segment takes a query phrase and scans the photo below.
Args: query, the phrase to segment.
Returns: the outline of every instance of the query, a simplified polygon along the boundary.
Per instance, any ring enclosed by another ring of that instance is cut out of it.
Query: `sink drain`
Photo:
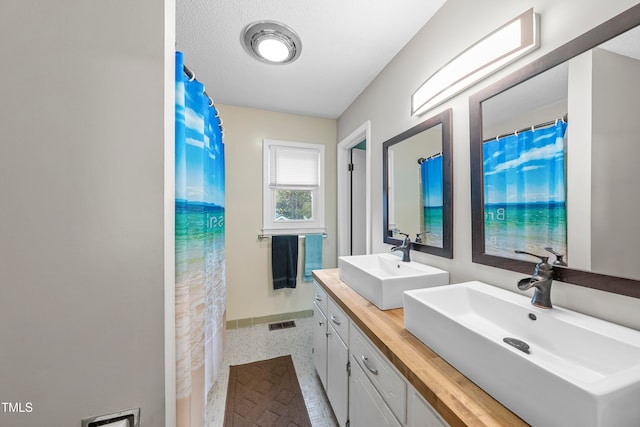
[[[529,352],[530,346],[525,342],[516,338],[506,337],[507,338],[503,338],[503,341],[508,344],[521,351],[527,354],[529,354]]]

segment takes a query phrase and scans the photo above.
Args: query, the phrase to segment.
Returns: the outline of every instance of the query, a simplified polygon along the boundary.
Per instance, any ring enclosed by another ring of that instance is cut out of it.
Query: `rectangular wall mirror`
[[[554,265],[554,279],[565,282],[640,298],[640,228],[637,223],[640,201],[638,159],[640,155],[640,122],[637,117],[640,106],[640,7],[639,4],[472,96],[470,100],[473,262],[531,274],[536,259],[527,255],[518,255],[513,251],[520,250],[548,257]]]
[[[451,110],[449,109],[386,141],[383,145],[383,169],[384,187],[383,204],[384,242],[399,245],[406,234],[411,239],[412,249],[449,258],[453,258],[452,241],[452,211]]]

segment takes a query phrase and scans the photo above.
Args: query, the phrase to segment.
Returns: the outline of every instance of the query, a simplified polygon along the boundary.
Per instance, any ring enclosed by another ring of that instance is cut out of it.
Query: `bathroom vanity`
[[[315,291],[314,312],[314,363],[340,426],[345,426],[348,420],[350,427],[365,426],[425,426],[429,427],[488,426],[523,427],[527,424],[481,389],[432,351],[404,328],[404,312],[402,308],[382,311],[340,280],[338,268],[313,271]]]

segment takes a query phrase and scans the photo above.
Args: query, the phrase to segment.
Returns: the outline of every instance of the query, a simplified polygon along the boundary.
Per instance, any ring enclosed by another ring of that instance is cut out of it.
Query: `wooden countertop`
[[[404,376],[440,414],[452,427],[495,427],[499,426],[518,427],[529,425],[477,386],[421,342],[404,328],[404,312],[402,308],[383,311],[365,299],[340,280],[338,269],[313,270],[313,276],[320,285]]]

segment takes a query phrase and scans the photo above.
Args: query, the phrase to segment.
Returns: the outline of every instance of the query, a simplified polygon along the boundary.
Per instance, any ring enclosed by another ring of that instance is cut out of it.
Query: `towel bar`
[[[266,234],[258,234],[258,236],[257,236],[259,240],[268,239],[272,237],[272,235]],[[299,239],[300,238],[304,238],[306,236],[302,234],[298,234]],[[327,234],[326,233],[322,233],[323,238],[327,238]],[[298,233],[294,233],[292,234],[296,234]]]

